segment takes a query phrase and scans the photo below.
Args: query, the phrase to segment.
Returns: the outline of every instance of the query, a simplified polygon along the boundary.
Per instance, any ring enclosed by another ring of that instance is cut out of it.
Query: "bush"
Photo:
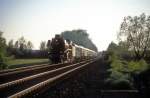
[[[148,65],[145,60],[141,59],[143,60],[137,61],[130,61],[128,64],[128,68],[129,72],[136,74],[140,73],[148,69],[149,66]]]
[[[127,89],[131,88],[130,77],[129,73],[127,72],[129,72],[127,68],[128,68],[127,66],[127,62],[125,61],[120,60],[117,55],[116,56],[113,52],[110,56],[109,54],[109,60],[107,60],[111,63],[110,65],[111,67],[108,71],[110,72],[110,76],[109,77],[106,81],[108,83],[114,88],[117,89]]]
[[[132,74],[138,74],[148,69],[149,67],[145,60],[141,59],[143,60],[137,61],[131,61],[129,62],[121,60],[116,56],[118,55],[112,54],[110,55],[109,56],[109,60],[111,68],[108,70],[110,73],[109,78],[105,81],[108,83],[112,85],[112,87],[114,87],[116,89],[121,89],[132,88],[133,83],[132,78]]]
[[[6,61],[4,57],[3,53],[0,53],[0,70],[8,68],[7,67],[7,65],[5,63]]]
[[[0,31],[0,70],[3,69],[7,68],[7,65],[5,63],[5,58],[4,58],[6,55],[6,42],[5,38],[3,38],[2,34],[4,33]]]
[[[150,68],[146,61],[143,59],[142,59],[138,61],[133,61],[135,60],[134,55],[134,51],[129,51],[127,50],[129,49],[123,48],[127,46],[123,44],[125,43],[122,43],[118,45],[114,43],[111,43],[108,48],[107,50],[108,56],[108,60],[107,58],[109,65],[110,63],[110,69],[108,69],[108,71],[110,74],[107,80],[105,81],[110,84],[111,84],[111,86],[117,89],[120,88],[120,89],[122,88],[129,87],[129,88],[133,87],[134,82],[133,79],[134,81],[134,76],[137,76],[144,72],[148,69]]]

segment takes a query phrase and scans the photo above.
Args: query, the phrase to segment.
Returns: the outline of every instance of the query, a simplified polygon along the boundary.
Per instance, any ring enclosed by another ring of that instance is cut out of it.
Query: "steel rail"
[[[0,92],[1,92],[0,96],[4,96],[9,95],[13,93],[17,92],[21,90],[29,87],[40,82],[45,81],[43,80],[48,79],[62,73],[67,70],[69,70],[73,68],[82,64],[86,63],[86,61],[78,63],[75,63],[77,64],[63,66],[60,68],[45,72],[34,75],[20,79],[10,82],[0,85]]]
[[[37,84],[26,89],[14,94],[14,95],[9,96],[8,98],[20,98],[24,97],[27,98],[27,97],[35,95],[36,96],[39,92],[39,90],[41,90],[45,88],[49,87],[53,85],[57,82],[60,81],[60,80],[65,78],[73,74],[73,72],[78,71],[88,65],[93,64],[91,63],[95,62],[95,60],[92,60],[85,63],[86,64],[81,64],[81,65],[76,67],[69,70],[67,70],[64,72],[60,74],[55,76],[55,77],[50,78],[44,81]]]
[[[49,70],[53,70],[53,69],[67,65],[69,65],[69,63],[61,63],[57,64],[48,65],[40,66],[42,65],[35,67],[31,67],[24,69],[19,70],[6,73],[2,74],[0,74],[0,84],[6,83],[17,79],[25,77],[39,73]]]
[[[1,74],[7,73],[15,71],[22,70],[30,68],[38,67],[48,65],[50,64],[48,63],[44,64],[38,64],[29,66],[19,67],[20,68],[7,69],[1,70],[0,73]]]

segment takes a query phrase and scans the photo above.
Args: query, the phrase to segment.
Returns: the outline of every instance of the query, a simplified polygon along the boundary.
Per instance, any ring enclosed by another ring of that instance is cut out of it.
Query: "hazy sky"
[[[99,50],[105,50],[111,41],[117,41],[117,33],[119,30],[120,24],[123,19],[124,16],[132,15],[131,16],[139,15],[144,12],[146,15],[150,15],[150,0],[0,0],[0,30],[4,32],[4,37],[8,40],[12,39],[17,40],[19,37],[24,36],[27,40],[31,40],[33,42],[35,50],[36,49],[38,49],[41,41],[46,41],[51,38],[56,34],[63,32],[61,31],[76,29],[85,29],[90,35],[90,37],[94,43],[95,43]]]

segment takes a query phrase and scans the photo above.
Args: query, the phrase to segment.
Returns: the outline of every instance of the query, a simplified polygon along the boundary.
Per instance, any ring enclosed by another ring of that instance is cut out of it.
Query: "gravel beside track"
[[[100,59],[94,63],[87,68],[81,71],[77,74],[72,77],[68,78],[57,85],[52,87],[37,97],[38,98],[139,98],[138,91],[136,90],[123,90],[118,92],[118,90],[109,90],[110,88],[105,82],[106,78],[108,77],[109,73],[107,73],[107,68],[108,70],[109,66],[103,59]]]

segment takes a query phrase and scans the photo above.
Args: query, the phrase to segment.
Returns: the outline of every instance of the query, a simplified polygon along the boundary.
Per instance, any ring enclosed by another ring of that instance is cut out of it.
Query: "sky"
[[[124,16],[135,16],[144,13],[147,15],[150,15],[150,0],[0,0],[0,31],[2,31],[5,33],[3,34],[7,41],[11,40],[12,39],[15,41],[22,36],[24,36],[26,40],[31,40],[34,45],[34,49],[38,49],[41,41],[46,41],[52,38],[55,34],[59,34],[64,31],[66,30],[81,29],[87,30],[87,34],[88,32],[90,38],[98,48],[99,51],[106,50],[110,42],[113,41],[117,43],[117,34],[119,31],[120,25],[123,20]]]

